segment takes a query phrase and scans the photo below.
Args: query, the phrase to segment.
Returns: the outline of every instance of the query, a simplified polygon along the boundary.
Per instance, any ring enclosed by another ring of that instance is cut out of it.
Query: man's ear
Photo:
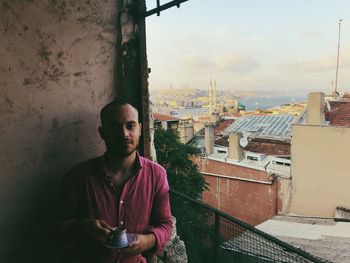
[[[98,129],[99,134],[102,139],[104,140],[104,136],[102,127],[100,126]]]

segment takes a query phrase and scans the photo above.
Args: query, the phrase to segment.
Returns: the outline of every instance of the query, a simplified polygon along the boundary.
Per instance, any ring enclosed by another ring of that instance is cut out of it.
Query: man
[[[81,163],[68,172],[64,180],[63,188],[60,205],[60,232],[66,248],[63,262],[91,262],[98,263],[121,262],[146,262],[145,258],[140,254],[148,251],[155,254],[163,248],[170,237],[172,229],[172,219],[169,202],[169,189],[165,170],[159,165],[140,156],[136,151],[141,133],[141,125],[138,120],[138,111],[128,103],[121,101],[113,101],[105,106],[101,111],[101,127],[99,127],[99,133],[106,146],[106,151],[104,155]],[[136,233],[136,239],[126,248],[119,249],[107,248],[106,243],[113,229],[119,225],[124,225],[128,233]]]

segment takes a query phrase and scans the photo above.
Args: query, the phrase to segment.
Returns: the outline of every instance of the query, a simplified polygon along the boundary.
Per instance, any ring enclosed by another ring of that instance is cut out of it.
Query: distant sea
[[[246,106],[246,110],[255,110],[257,107],[262,110],[278,106],[289,103],[305,101],[306,101],[308,97],[299,95],[300,96],[284,96],[264,97],[245,97],[239,98],[239,100],[242,104]],[[258,103],[257,105],[255,104]]]
[[[262,110],[278,106],[289,103],[305,101],[307,100],[307,96],[302,96],[285,96],[263,97],[242,97],[238,99],[240,103],[246,106],[246,110],[251,111],[249,110],[254,110],[258,108]],[[196,116],[204,115],[208,113],[208,108],[191,107],[172,111],[171,114],[172,115],[179,118],[187,116],[190,114],[195,117]]]

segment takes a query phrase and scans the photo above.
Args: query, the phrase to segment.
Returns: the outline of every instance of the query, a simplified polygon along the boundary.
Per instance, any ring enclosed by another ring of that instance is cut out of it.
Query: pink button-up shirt
[[[103,219],[112,227],[116,226],[120,224],[124,224],[128,233],[153,233],[156,238],[156,249],[152,252],[158,252],[164,247],[171,235],[172,227],[172,219],[169,201],[169,189],[166,172],[163,167],[149,160],[142,157],[137,154],[137,172],[129,178],[122,189],[118,189],[110,185],[108,181],[105,173],[103,156],[92,159],[78,165],[68,172],[64,179],[63,189],[61,197],[60,208],[60,220]],[[120,255],[116,249],[109,249],[102,245],[85,240],[81,240],[78,244],[69,250],[66,256],[79,262],[96,262],[100,263],[111,262],[146,262],[144,258],[140,255]]]

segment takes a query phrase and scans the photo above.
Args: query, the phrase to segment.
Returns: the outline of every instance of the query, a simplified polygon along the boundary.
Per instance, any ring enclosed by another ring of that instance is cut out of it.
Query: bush
[[[173,130],[167,130],[157,129],[155,132],[155,146],[157,154],[157,160],[167,171],[170,188],[187,195],[192,198],[197,199],[201,197],[202,193],[206,188],[205,180],[203,176],[199,171],[197,165],[191,161],[191,157],[199,156],[201,154],[199,150],[189,145],[183,144],[180,142],[178,134]],[[197,206],[192,203],[172,194],[171,196],[171,205],[172,213],[177,219],[177,228],[178,234],[185,243],[189,262],[213,262],[213,236],[214,230],[212,225],[209,225],[209,215],[207,210]]]

